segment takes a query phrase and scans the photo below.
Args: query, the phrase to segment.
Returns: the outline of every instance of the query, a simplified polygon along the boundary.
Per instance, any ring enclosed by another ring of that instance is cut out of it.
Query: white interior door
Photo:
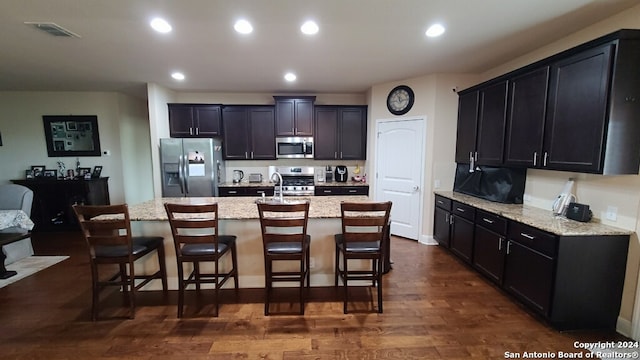
[[[425,121],[422,117],[418,119],[382,120],[377,121],[376,170],[376,187],[375,195],[376,201],[393,201],[391,216],[392,223],[391,228],[392,234],[415,240],[419,239],[421,226],[422,212],[422,187],[424,174],[425,143]]]

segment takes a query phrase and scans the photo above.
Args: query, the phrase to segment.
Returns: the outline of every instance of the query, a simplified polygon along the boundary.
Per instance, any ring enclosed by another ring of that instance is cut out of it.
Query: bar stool
[[[343,312],[347,314],[348,294],[348,282],[357,280],[372,281],[372,286],[377,286],[377,313],[383,313],[382,285],[383,263],[386,244],[385,239],[387,230],[392,202],[351,203],[343,202],[341,205],[342,233],[335,235],[336,252],[335,263],[335,284],[337,288],[339,278],[343,280],[344,296]],[[371,260],[371,269],[349,270],[349,260],[355,259],[364,260]]]
[[[74,205],[73,208],[88,246],[92,278],[92,320],[96,321],[98,316],[99,294],[105,287],[112,286],[122,287],[123,295],[129,299],[130,319],[135,318],[135,299],[136,291],[154,279],[161,279],[163,291],[167,292],[167,282],[164,247],[164,238],[159,236],[132,236],[128,208],[126,204],[119,205]],[[144,256],[155,251],[157,255],[160,269],[151,275],[137,275],[135,271],[134,262]],[[118,273],[105,280],[101,280],[99,274],[99,265],[111,265],[116,264],[120,267]],[[136,280],[143,280],[136,285]],[[102,215],[100,219],[95,218]]]
[[[165,203],[165,207],[171,228],[174,241],[177,263],[179,287],[178,309],[177,318],[183,317],[184,295],[186,287],[191,284],[195,284],[196,291],[200,292],[201,284],[214,284],[215,302],[215,317],[218,317],[219,305],[219,289],[230,279],[234,280],[234,289],[238,288],[236,235],[218,235],[218,203],[211,204],[191,205]],[[220,262],[227,253],[231,258],[231,268],[224,272],[220,272]],[[213,263],[213,273],[201,273],[199,264],[206,262]],[[192,263],[193,269],[188,277],[184,278],[184,263]]]
[[[310,287],[310,273],[309,269],[310,249],[310,237],[307,233],[307,228],[309,208],[309,201],[295,203],[258,203],[258,208],[261,226],[265,266],[265,302],[264,315],[270,315],[270,299],[272,294],[274,282],[299,282],[299,291],[300,315],[304,315],[304,289],[306,280],[306,287]],[[299,265],[299,271],[285,270],[274,270],[274,262],[292,262],[297,261]]]

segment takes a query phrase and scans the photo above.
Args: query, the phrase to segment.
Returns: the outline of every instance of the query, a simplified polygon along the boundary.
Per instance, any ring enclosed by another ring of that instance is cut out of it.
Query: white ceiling
[[[363,92],[375,84],[437,73],[479,73],[638,4],[637,0],[268,0],[1,0],[0,6],[0,90],[118,91],[144,94],[148,82],[180,91],[303,93],[344,93]],[[77,38],[55,37],[25,25],[26,21],[51,21],[81,36]],[[148,25],[153,16],[163,16],[173,25],[173,31],[167,35],[157,34]],[[254,32],[246,37],[234,32],[232,23],[241,16],[253,22]],[[303,36],[298,29],[305,19],[316,19],[321,31],[314,37]],[[427,26],[438,21],[447,27],[446,33],[436,40],[424,36]],[[286,84],[283,79],[285,71],[294,71],[299,76],[295,84]],[[187,80],[178,83],[169,76],[174,69],[184,72]]]

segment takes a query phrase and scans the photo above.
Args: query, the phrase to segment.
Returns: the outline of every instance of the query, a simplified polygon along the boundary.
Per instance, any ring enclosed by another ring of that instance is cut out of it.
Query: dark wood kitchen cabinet
[[[366,160],[367,113],[367,106],[315,106],[315,115],[314,158],[318,160]]]
[[[479,105],[479,91],[476,90],[459,94],[458,109],[457,131],[456,150],[455,159],[457,163],[470,163],[476,148],[477,121]]]
[[[598,172],[601,166],[604,147],[604,134],[607,117],[606,113],[613,53],[615,47],[612,43],[585,51],[554,63],[551,67],[551,82],[549,96],[549,108],[545,129],[544,144],[543,167],[550,169],[580,172]]]
[[[502,284],[504,269],[504,260],[506,253],[507,242],[506,244],[507,220],[497,215],[480,210],[476,210],[473,258],[473,266],[490,279],[499,285]]]
[[[450,248],[451,228],[451,204],[452,204],[451,200],[435,194],[434,223],[434,239],[442,246],[446,248]]]
[[[451,224],[451,230],[450,247],[451,251],[466,262],[471,263],[473,258],[474,227],[475,211],[473,207],[455,201],[452,203]]]
[[[302,96],[296,97],[274,96],[275,102],[276,132],[276,136],[313,136],[314,104],[315,96]]]
[[[27,187],[33,191],[34,195],[31,218],[34,223],[34,231],[45,231],[74,230],[80,228],[71,205],[77,204],[94,205],[110,205],[110,200],[108,184],[108,177],[87,180],[82,179],[72,180],[40,179],[18,180],[12,180],[13,183]]]
[[[267,196],[274,196],[274,186],[237,186],[227,187],[223,186],[219,188],[219,196],[222,197],[245,196],[262,196],[263,192]]]
[[[369,195],[369,185],[365,185],[347,186],[349,185],[341,186],[322,186],[316,185],[314,193],[315,196],[333,196],[356,195]]]
[[[515,166],[532,167],[541,166],[543,153],[543,139],[549,81],[549,66],[544,66],[523,73],[510,78],[507,123],[507,131],[505,141],[505,147],[504,164],[508,166]]]
[[[170,136],[179,138],[200,137],[212,137],[221,135],[221,105],[189,104],[168,104]]]
[[[224,143],[223,150],[225,159],[236,160],[271,160],[276,159],[275,148],[275,127],[274,106],[224,106],[222,110],[223,128],[224,132],[223,139]]]

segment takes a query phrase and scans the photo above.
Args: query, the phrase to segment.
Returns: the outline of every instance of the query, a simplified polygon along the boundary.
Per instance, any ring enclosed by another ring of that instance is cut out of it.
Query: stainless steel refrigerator
[[[162,189],[163,197],[204,197],[219,196],[218,185],[225,180],[225,168],[222,153],[222,144],[220,140],[214,139],[191,139],[167,138],[160,140],[160,154],[162,177]]]

